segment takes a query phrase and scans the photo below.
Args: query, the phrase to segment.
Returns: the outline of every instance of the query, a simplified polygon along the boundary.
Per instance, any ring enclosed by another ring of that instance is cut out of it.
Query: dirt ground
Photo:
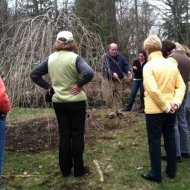
[[[35,153],[40,152],[45,150],[56,149],[58,148],[59,140],[59,136],[58,132],[57,121],[55,117],[48,120],[46,119],[48,118],[38,120],[34,120],[26,122],[16,126],[7,126],[6,137],[6,150],[17,152],[33,152]],[[104,130],[106,127],[97,119],[93,118],[93,120],[90,118],[86,120],[86,138],[91,135],[92,131],[92,129],[95,130]]]
[[[32,120],[26,121],[16,125],[12,126],[7,126],[6,137],[6,150],[10,151],[19,152],[30,152],[37,153],[46,150],[57,149],[59,144],[58,124],[57,123],[56,117],[52,117],[54,118],[48,118]],[[85,138],[88,139],[92,138],[93,131],[98,130],[96,131],[112,130],[119,127],[118,125],[116,126],[113,124],[109,123],[109,125],[106,123],[104,119],[96,118],[89,116],[91,117],[86,120],[86,124],[85,131],[86,129]],[[124,90],[122,90],[126,93],[130,93],[130,87],[128,84],[124,84],[126,85],[123,85]],[[89,89],[96,89],[100,90],[99,85],[97,82],[92,84],[90,84],[94,87]],[[126,117],[125,119],[130,121],[131,117]],[[102,109],[102,106],[101,108],[98,109]]]
[[[56,117],[54,117],[47,120],[47,118],[29,121],[23,123],[19,125],[13,126],[7,126],[6,137],[6,150],[16,152],[30,152],[37,153],[46,150],[57,149],[59,144],[59,137]],[[91,139],[93,136],[93,132],[95,131],[99,131],[112,130],[117,128],[117,130],[120,126],[112,124],[109,121],[109,124],[105,122],[107,120],[100,118],[98,118],[90,116],[90,117],[86,119],[85,136],[86,139]],[[133,118],[132,118],[128,116],[126,117],[125,118],[126,122],[133,122]]]

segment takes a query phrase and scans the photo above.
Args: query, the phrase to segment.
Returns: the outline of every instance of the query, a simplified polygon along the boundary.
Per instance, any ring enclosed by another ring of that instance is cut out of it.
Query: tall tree
[[[115,0],[87,0],[89,1],[83,0],[75,0],[75,4],[74,11],[77,16],[82,19],[86,26],[93,31],[97,32],[101,37],[103,41],[106,45],[113,42],[118,43],[117,25],[116,14]]]
[[[117,27],[116,12],[116,7],[115,2],[117,1],[113,0],[107,0],[106,5],[107,3],[108,8],[106,12],[108,19],[109,23],[108,27],[109,26],[110,33],[110,37],[109,41],[110,43],[115,42],[113,43],[118,43],[118,34]]]
[[[1,0],[0,3],[0,36],[2,36],[4,32],[4,25],[7,24],[8,16],[8,5],[6,0]]]
[[[160,0],[158,1],[163,3],[156,6],[162,14],[159,15],[162,17],[164,30],[163,35],[164,38],[168,38],[168,39],[176,41],[182,44],[186,44],[188,46],[190,45],[189,42],[189,37],[190,39],[189,32],[189,21],[190,17],[189,15],[190,1],[188,0]],[[155,0],[157,1],[159,0]]]

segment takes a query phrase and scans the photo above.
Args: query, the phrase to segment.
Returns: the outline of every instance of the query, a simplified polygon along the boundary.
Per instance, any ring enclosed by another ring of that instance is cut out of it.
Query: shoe
[[[9,190],[6,188],[0,188],[0,190]]]
[[[71,174],[71,172],[67,174],[63,174],[62,172],[62,176],[65,177],[69,177]],[[1,190],[1,189],[0,188],[0,190]]]
[[[120,119],[123,119],[124,117],[122,113],[117,113],[117,117]]]
[[[167,161],[167,156],[163,156],[160,158],[164,161]],[[181,157],[177,157],[177,163],[181,163],[182,161],[181,162]]]
[[[126,108],[120,111],[127,111],[125,112],[130,111],[132,111]]]
[[[139,110],[138,113],[145,113],[143,108]]]
[[[167,174],[168,177],[172,179],[176,178],[175,177],[175,175],[171,175]]]
[[[85,167],[84,165],[85,173],[86,174],[90,174],[90,167],[86,165]]]
[[[113,119],[114,117],[114,115],[108,115],[108,117],[109,119]]]
[[[83,166],[84,168],[84,173],[83,173],[79,175],[73,175],[76,177],[80,177],[85,175],[86,174],[90,174],[90,167],[86,165],[87,166]]]
[[[181,156],[187,159],[190,158],[190,157],[189,153],[181,153]]]
[[[161,183],[162,180],[158,180],[154,178],[153,178],[148,174],[141,174],[141,177],[147,180],[149,180],[157,183]]]

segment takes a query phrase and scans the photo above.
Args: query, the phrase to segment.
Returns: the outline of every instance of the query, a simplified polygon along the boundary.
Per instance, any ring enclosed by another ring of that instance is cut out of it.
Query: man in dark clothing
[[[128,63],[125,58],[122,54],[118,53],[118,48],[117,44],[113,43],[109,45],[109,51],[103,55],[101,59],[101,63],[102,81],[102,86],[103,96],[106,102],[106,106],[108,107],[108,118],[113,119],[114,117],[118,117],[121,118],[122,116],[121,110],[122,106],[122,79],[124,78],[124,74],[122,73],[125,73],[128,77],[130,79],[132,78],[132,74],[130,69]]]
[[[188,127],[186,119],[185,106],[185,102],[187,95],[188,89],[188,85],[190,69],[190,61],[183,48],[179,43],[175,43],[175,44],[167,40],[163,40],[162,43],[163,47],[162,51],[163,55],[164,55],[168,54],[168,58],[171,62],[177,66],[179,70],[184,82],[186,86],[186,90],[182,104],[176,113],[175,132],[176,147],[177,153],[177,162],[181,163],[181,156],[187,158],[189,158],[189,152],[190,152]],[[166,155],[162,157],[163,160],[167,160],[167,159]],[[176,47],[176,49],[172,48]]]

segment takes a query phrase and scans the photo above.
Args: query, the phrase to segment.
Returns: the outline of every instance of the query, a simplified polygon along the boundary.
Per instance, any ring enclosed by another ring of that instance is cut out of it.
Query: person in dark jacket
[[[131,111],[132,107],[134,102],[139,88],[140,88],[140,102],[141,100],[140,108],[138,112],[140,113],[144,113],[144,95],[143,78],[143,68],[147,61],[146,55],[145,51],[140,51],[139,54],[139,59],[134,61],[133,66],[133,71],[134,75],[133,79],[131,92],[128,104],[127,103],[125,110],[123,111]]]
[[[190,149],[189,138],[188,125],[187,125],[185,109],[185,103],[188,91],[188,85],[190,70],[190,61],[188,57],[185,53],[183,46],[178,43],[174,43],[168,40],[164,40],[163,42],[162,40],[162,54],[163,54],[165,58],[170,59],[171,63],[175,64],[178,68],[185,84],[186,85],[186,89],[184,97],[182,104],[179,108],[176,113],[175,129],[175,133],[176,147],[177,153],[176,158],[178,163],[182,162],[181,161],[181,156],[187,158],[189,158]],[[162,160],[167,160],[167,156],[162,156]]]
[[[60,138],[59,145],[59,163],[60,167],[63,177],[68,177],[71,173],[72,167],[74,167],[74,176],[77,177],[82,176],[90,172],[89,166],[85,166],[83,162],[84,140],[85,121],[86,115],[86,102],[87,98],[85,93],[82,87],[92,80],[94,73],[93,69],[89,66],[83,58],[76,54],[72,52],[76,49],[76,42],[74,41],[72,33],[68,31],[63,31],[58,33],[56,41],[54,45],[55,52],[53,53],[45,60],[31,72],[30,76],[33,81],[40,86],[45,89],[50,93],[54,91],[52,99],[54,108],[58,123],[59,133]],[[52,85],[50,84],[41,77],[46,74],[49,74],[51,81]]]
[[[130,79],[132,78],[132,74],[130,69],[128,63],[125,58],[122,54],[118,53],[118,45],[114,43],[113,43],[109,45],[109,51],[102,56],[101,58],[101,62],[102,82],[102,88],[103,96],[106,102],[106,106],[108,107],[108,118],[110,119],[114,119],[112,118],[117,117],[122,118],[122,112],[121,114],[122,106],[122,81],[124,77],[124,72],[128,77]]]

